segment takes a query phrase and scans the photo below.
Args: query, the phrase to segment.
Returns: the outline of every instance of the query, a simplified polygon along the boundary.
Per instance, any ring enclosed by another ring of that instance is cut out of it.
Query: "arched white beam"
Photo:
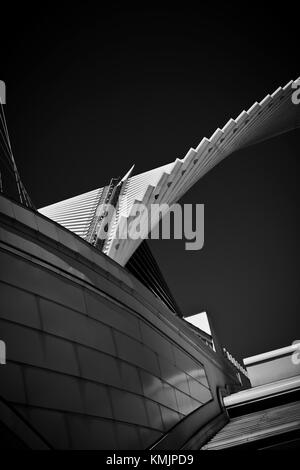
[[[148,207],[152,204],[158,203],[171,205],[176,202],[200,179],[223,159],[238,150],[300,127],[300,106],[293,102],[292,97],[296,90],[299,79],[288,83],[283,87],[279,87],[274,93],[266,96],[260,103],[256,102],[247,111],[243,111],[236,119],[230,119],[222,129],[217,129],[209,139],[203,138],[196,149],[190,149],[185,157],[155,169],[131,177],[129,171],[124,180],[118,201],[116,213],[110,222],[106,239],[102,251],[120,264],[124,266],[138,247],[142,240],[136,239],[119,240],[116,236],[117,230],[124,221],[128,222],[133,215],[134,203],[141,203]],[[59,223],[83,238],[87,237],[103,192],[103,187],[95,190],[40,209],[41,213]],[[160,220],[154,219],[149,227],[145,224],[145,234],[150,233]]]
[[[286,86],[278,88],[272,95],[267,95],[260,103],[256,102],[247,111],[243,111],[236,119],[230,119],[222,129],[217,129],[209,139],[204,137],[196,149],[190,149],[186,156],[162,167],[129,178],[120,195],[118,211],[104,248],[104,252],[120,264],[124,266],[138,247],[142,240],[118,240],[115,235],[120,222],[133,215],[132,211],[134,203],[142,203],[147,207],[154,203],[165,203],[170,205],[178,201],[193,185],[222,160],[238,150],[300,127],[300,105],[293,104],[292,97],[298,80],[289,82]],[[156,219],[149,228],[149,234],[160,220]]]

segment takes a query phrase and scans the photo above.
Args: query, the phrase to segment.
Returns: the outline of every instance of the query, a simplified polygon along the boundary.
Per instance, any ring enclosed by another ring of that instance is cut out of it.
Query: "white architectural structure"
[[[131,177],[131,171],[119,182],[110,185],[40,209],[41,213],[73,231],[93,244],[97,245],[97,232],[106,224],[107,237],[101,245],[101,250],[120,264],[124,266],[138,247],[143,239],[119,239],[116,235],[117,229],[121,228],[124,220],[128,221],[135,216],[136,209],[135,205],[141,203],[147,207],[155,203],[164,203],[170,206],[179,200],[194,184],[223,159],[236,151],[285,132],[298,128],[300,124],[300,106],[295,105],[292,100],[297,80],[288,82],[284,87],[279,87],[276,91],[259,102],[255,102],[247,111],[243,111],[236,119],[230,119],[222,129],[217,129],[209,139],[203,138],[196,149],[191,148],[183,158],[178,158],[173,162],[155,169]],[[104,205],[113,201],[116,209],[115,213],[110,220],[103,209]],[[159,223],[159,217],[151,219],[151,226],[145,223],[144,230],[150,232]]]

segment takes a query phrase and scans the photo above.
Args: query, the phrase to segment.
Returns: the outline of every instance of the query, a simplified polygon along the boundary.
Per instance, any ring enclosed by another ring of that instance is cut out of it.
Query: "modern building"
[[[134,175],[133,168],[121,179],[112,179],[108,185],[36,211],[21,180],[12,155],[6,156],[5,165],[13,176],[19,203],[2,191],[0,201],[0,339],[6,346],[6,362],[0,365],[0,420],[1,446],[13,448],[56,449],[200,449],[229,422],[224,398],[251,387],[247,371],[220,345],[212,327],[200,326],[189,318],[185,320],[145,240],[120,238],[125,223],[135,216],[136,203],[147,207],[156,202],[171,206],[194,184],[220,161],[239,149],[300,126],[300,108],[292,103],[293,86],[295,82],[291,81],[216,131],[209,140],[204,138],[196,149],[191,149],[184,158],[142,174]],[[148,224],[140,225],[144,234],[152,231],[159,222],[159,216]]]
[[[227,396],[223,398],[224,407],[227,417],[227,424],[203,446],[201,450],[295,450],[300,448],[300,349],[299,343],[288,347],[258,355],[244,360],[251,382],[251,388]]]

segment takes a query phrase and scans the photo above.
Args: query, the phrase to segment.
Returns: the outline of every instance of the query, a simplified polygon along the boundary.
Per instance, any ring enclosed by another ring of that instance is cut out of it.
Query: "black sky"
[[[40,207],[107,184],[112,176],[123,175],[134,162],[138,173],[183,157],[190,147],[196,147],[204,135],[208,137],[228,120],[300,74],[299,63],[299,14],[292,5],[282,11],[262,5],[256,9],[249,3],[227,4],[221,7],[215,2],[210,8],[148,6],[139,9],[119,7],[117,2],[111,8],[97,9],[86,3],[65,9],[48,6],[2,11],[1,40],[1,79],[7,83],[7,101],[6,112],[15,155],[24,182],[36,205]],[[295,132],[232,155],[201,180],[181,202],[205,203],[205,247],[199,252],[185,252],[183,243],[178,241],[151,242],[152,249],[170,286],[184,313],[191,314],[205,309],[212,315],[222,342],[239,358],[287,345],[300,338],[298,310],[299,306],[299,221],[298,161],[300,146],[299,132]]]

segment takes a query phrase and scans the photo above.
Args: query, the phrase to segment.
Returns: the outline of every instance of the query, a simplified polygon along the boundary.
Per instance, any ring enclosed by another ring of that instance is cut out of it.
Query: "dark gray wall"
[[[74,235],[43,217],[0,197],[0,339],[7,343],[7,364],[0,367],[0,394],[38,430],[53,447],[60,448],[134,449],[146,448],[187,415],[213,398],[216,416],[221,410],[217,398],[217,388],[229,384],[233,387],[237,385],[234,369],[201,342],[180,318],[176,317],[140,283],[124,269]]]

